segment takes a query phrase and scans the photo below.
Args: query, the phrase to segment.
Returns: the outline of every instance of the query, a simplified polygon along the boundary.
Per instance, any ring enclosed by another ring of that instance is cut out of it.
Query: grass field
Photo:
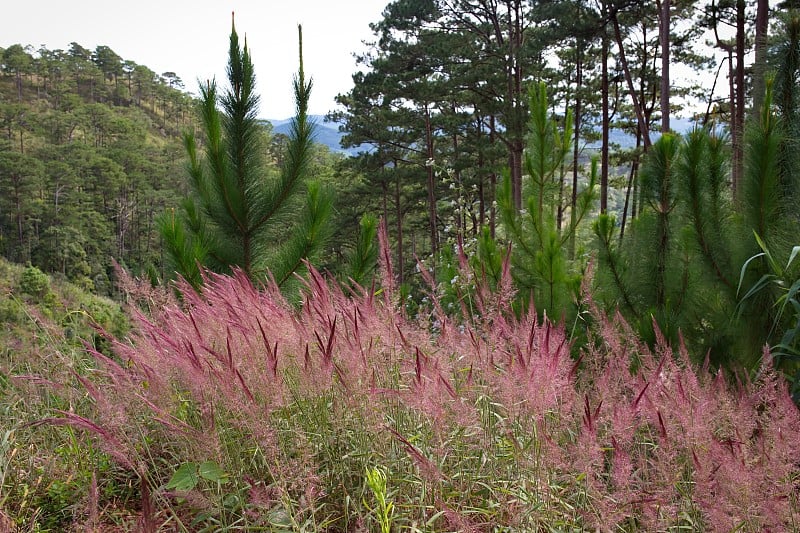
[[[436,311],[412,318],[399,311],[391,291],[348,295],[313,274],[300,306],[287,303],[275,289],[256,290],[243,276],[209,278],[201,295],[186,291],[182,299],[132,280],[121,280],[128,304],[124,313],[111,301],[91,297],[70,286],[2,262],[0,304],[4,327],[0,335],[0,531],[658,531],[665,530],[754,531],[799,530],[797,495],[800,418],[783,385],[766,366],[754,380],[733,385],[721,375],[691,366],[685,350],[660,343],[653,351],[642,344],[619,317],[606,317],[584,301],[589,340],[579,347],[564,328],[530,315],[515,318],[506,293],[470,295],[474,319],[458,322]]]

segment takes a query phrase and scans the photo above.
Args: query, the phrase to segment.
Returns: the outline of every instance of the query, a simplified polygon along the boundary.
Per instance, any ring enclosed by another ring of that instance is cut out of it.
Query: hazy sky
[[[315,79],[309,111],[322,115],[335,108],[334,95],[349,91],[356,66],[352,53],[363,50],[362,41],[372,39],[369,23],[378,21],[387,0],[75,0],[4,0],[2,8],[3,28],[0,34],[0,48],[16,43],[31,45],[37,50],[42,43],[49,49],[67,49],[72,41],[92,50],[98,45],[107,45],[123,58],[146,66],[158,73],[172,71],[182,78],[188,91],[197,93],[197,81],[216,77],[218,82],[226,82],[225,72],[231,12],[236,11],[236,27],[240,37],[246,35],[253,59],[261,101],[260,117],[276,119],[289,118],[294,112],[291,83],[298,66],[297,41],[297,23],[303,24],[305,71]]]

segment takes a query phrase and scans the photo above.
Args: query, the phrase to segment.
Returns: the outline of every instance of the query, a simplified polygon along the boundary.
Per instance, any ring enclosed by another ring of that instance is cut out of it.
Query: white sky
[[[285,119],[294,114],[291,80],[297,69],[297,23],[303,24],[305,71],[315,80],[309,109],[312,114],[324,114],[336,108],[334,96],[352,89],[351,74],[357,70],[353,53],[365,50],[362,41],[374,39],[369,24],[380,20],[383,9],[389,0],[75,0],[0,0],[0,12],[3,24],[0,34],[0,48],[17,43],[38,48],[43,44],[49,49],[67,49],[72,40],[91,50],[100,45],[107,45],[123,58],[146,66],[158,73],[172,71],[182,78],[187,91],[198,94],[197,81],[215,77],[219,83],[225,84],[231,10],[236,12],[236,26],[240,37],[246,36],[253,58],[261,101],[260,118]],[[727,77],[723,74],[716,89],[718,95],[727,91]],[[702,76],[707,90],[713,81],[713,73]],[[674,82],[681,83],[682,71],[673,69]]]
[[[282,119],[293,116],[292,77],[298,68],[297,23],[303,24],[305,74],[314,78],[310,109],[312,114],[324,114],[335,108],[334,96],[350,91],[356,66],[352,53],[363,51],[362,41],[373,39],[369,23],[379,21],[387,0],[77,0],[3,0],[0,10],[3,19],[0,46],[5,47],[17,43],[38,48],[43,44],[49,49],[67,49],[72,41],[92,50],[99,45],[107,45],[124,59],[144,65],[159,73],[172,71],[182,78],[188,91],[197,93],[197,81],[216,77],[218,82],[225,84],[231,10],[236,12],[236,27],[241,39],[245,34],[253,59],[261,101],[260,114],[261,118]]]

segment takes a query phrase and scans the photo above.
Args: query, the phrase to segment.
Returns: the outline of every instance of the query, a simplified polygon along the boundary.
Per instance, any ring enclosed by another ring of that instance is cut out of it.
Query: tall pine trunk
[[[612,11],[610,15],[619,52],[619,60],[622,67],[624,76],[628,86],[629,92],[640,129],[642,133],[645,151],[648,151],[652,144],[649,132],[649,127],[645,118],[642,106],[639,98],[634,87],[632,78],[627,60],[619,22],[616,11]]]
[[[746,38],[745,27],[745,0],[736,0],[736,40],[735,44],[736,64],[735,77],[736,83],[735,98],[735,105],[733,109],[732,125],[733,135],[733,160],[732,183],[734,197],[737,201],[740,197],[741,182],[744,170],[744,127],[745,105],[745,42]]]
[[[394,194],[397,235],[397,269],[398,283],[402,284],[404,281],[404,246],[403,239],[404,235],[403,228],[403,215],[401,199],[400,176],[397,170],[397,161],[394,160],[395,189]]]
[[[432,163],[434,158],[434,142],[429,104],[426,103],[424,108],[425,118],[426,152],[428,160],[426,164],[427,178],[428,212],[431,246],[431,251],[435,263],[435,257],[438,251],[438,238],[437,217],[434,167]]]
[[[659,38],[662,55],[660,100],[661,108],[661,127],[662,133],[666,133],[670,131],[670,32],[670,0],[661,0],[660,11],[660,27]]]
[[[607,32],[603,30],[602,41],[601,84],[602,130],[601,164],[600,199],[600,208],[601,214],[605,214],[607,210],[608,184],[609,168],[609,133],[610,129],[609,106],[609,89],[608,64],[609,46]],[[608,7],[604,1],[603,6],[604,13]]]
[[[752,113],[754,118],[758,120],[763,102],[765,90],[765,80],[766,68],[769,20],[769,5],[768,0],[757,0],[757,9],[755,23],[755,59],[752,67],[753,83],[752,96],[753,94]]]
[[[577,205],[580,145],[580,136],[582,105],[583,61],[583,40],[579,38],[576,42],[576,80],[575,103],[574,129],[572,181],[570,208],[570,220],[571,226],[575,226],[577,211]],[[573,260],[575,256],[575,235],[574,232],[570,235],[568,247],[568,257]]]

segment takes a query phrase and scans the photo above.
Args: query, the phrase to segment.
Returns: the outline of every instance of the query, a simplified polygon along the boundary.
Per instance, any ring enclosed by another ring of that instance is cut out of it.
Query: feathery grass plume
[[[311,267],[300,307],[290,306],[275,283],[257,289],[242,270],[229,275],[206,273],[198,294],[184,284],[185,299],[133,315],[137,325],[128,339],[115,342],[115,359],[93,352],[100,369],[76,382],[94,400],[89,413],[63,413],[55,422],[94,433],[121,466],[138,467],[152,494],[153,516],[175,516],[198,527],[304,527],[309,530],[379,528],[376,514],[360,504],[367,496],[363,473],[378,463],[383,467],[397,529],[425,523],[428,530],[511,528],[534,531],[558,524],[566,528],[645,531],[683,528],[754,531],[787,529],[798,520],[796,493],[800,447],[800,415],[766,359],[758,379],[731,387],[722,377],[694,367],[685,344],[670,345],[656,325],[654,349],[649,348],[619,314],[607,317],[586,297],[594,328],[579,365],[571,356],[565,327],[540,317],[533,307],[519,317],[506,297],[483,303],[496,312],[485,320],[445,321],[434,331],[428,321],[406,317],[392,298],[375,298],[372,291],[350,296]],[[186,498],[164,489],[178,466],[212,462],[226,475],[224,486],[199,478]],[[146,280],[142,291],[153,291]]]
[[[15,527],[16,527],[14,522],[10,516],[4,511],[0,509],[0,528],[5,531],[13,532]]]
[[[303,271],[305,262],[314,260],[329,235],[328,223],[332,207],[331,193],[309,177],[309,163],[315,127],[308,118],[308,105],[312,84],[305,76],[302,58],[302,32],[299,26],[299,71],[293,82],[296,109],[283,166],[277,170],[269,168],[264,159],[263,132],[257,117],[259,98],[255,91],[255,74],[247,43],[240,47],[238,34],[232,24],[227,73],[230,87],[220,95],[215,80],[201,84],[200,114],[204,132],[204,154],[198,154],[197,141],[190,132],[185,135],[184,142],[189,158],[188,173],[194,194],[184,202],[180,213],[167,213],[160,220],[160,227],[171,268],[197,289],[202,281],[202,269],[230,273],[237,267],[254,281],[264,281],[271,275],[282,288],[294,280],[294,274]]]
[[[794,468],[775,456],[797,448],[799,444],[785,441],[774,448],[774,434],[788,430],[786,416],[796,420],[797,414],[785,390],[768,367],[763,368],[764,382],[738,390],[727,387],[720,375],[715,378],[702,371],[693,371],[686,349],[681,346],[677,360],[660,336],[658,358],[644,349],[638,354],[639,368],[636,374],[625,380],[625,363],[599,370],[603,372],[592,391],[600,396],[587,395],[584,410],[584,427],[604,438],[581,437],[574,453],[587,472],[587,489],[595,501],[600,527],[610,526],[605,520],[619,512],[621,502],[627,502],[643,529],[663,528],[665,523],[679,524],[686,519],[712,530],[779,528],[781,520],[791,520],[796,511],[789,497],[798,472],[790,473],[784,468]],[[613,484],[618,459],[624,472],[633,469],[634,475],[623,488]],[[620,350],[618,335],[605,327],[601,334],[611,353]],[[776,501],[781,501],[779,512],[774,512]],[[772,399],[767,402],[760,399],[763,395]],[[779,478],[778,486],[769,485]]]

